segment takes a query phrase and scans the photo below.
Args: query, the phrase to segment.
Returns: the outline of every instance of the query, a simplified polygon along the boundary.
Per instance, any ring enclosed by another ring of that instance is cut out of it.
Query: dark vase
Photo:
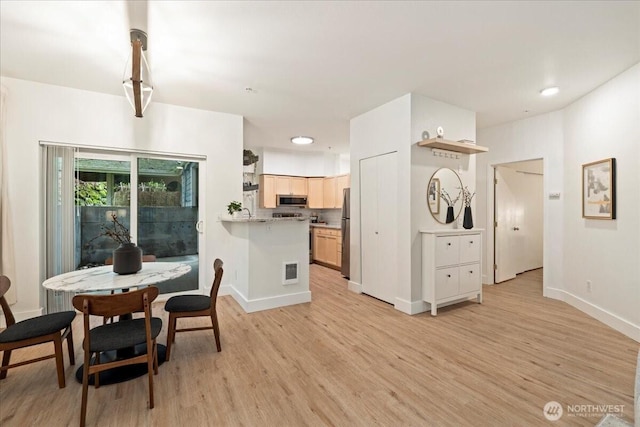
[[[472,229],[473,227],[473,221],[471,208],[472,207],[468,206],[464,208],[463,228],[468,229]]]
[[[452,223],[454,220],[454,211],[453,206],[448,206],[447,211],[446,219],[446,223]]]
[[[123,243],[118,248],[113,251],[113,270],[115,273],[123,275],[137,273],[142,267],[142,250],[133,243]]]

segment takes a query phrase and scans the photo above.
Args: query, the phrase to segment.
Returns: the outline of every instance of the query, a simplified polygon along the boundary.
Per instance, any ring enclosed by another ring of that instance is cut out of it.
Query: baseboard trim
[[[396,298],[395,306],[394,304],[395,309],[407,314],[412,315],[422,313],[427,311],[430,309],[429,304],[421,300],[417,301],[410,301],[399,298]]]
[[[302,292],[271,297],[261,298],[249,300],[230,284],[230,294],[243,309],[245,312],[249,313],[297,304],[311,302],[311,292],[309,291]]]
[[[640,343],[640,325],[635,325],[627,320],[622,318],[617,315],[591,303],[564,290],[553,288],[544,288],[543,296],[563,301],[594,318],[598,320],[619,332]]]
[[[363,293],[362,290],[362,285],[359,283],[349,280],[348,283],[348,290],[359,294]]]

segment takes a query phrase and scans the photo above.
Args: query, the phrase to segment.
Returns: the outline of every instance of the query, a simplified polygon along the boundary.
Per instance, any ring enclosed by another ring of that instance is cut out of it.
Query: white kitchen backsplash
[[[289,207],[282,208],[268,209],[256,208],[255,215],[252,210],[252,216],[261,217],[271,217],[273,213],[299,213],[306,217],[316,214],[318,215],[318,220],[334,225],[339,225],[341,222],[342,209],[312,209]]]

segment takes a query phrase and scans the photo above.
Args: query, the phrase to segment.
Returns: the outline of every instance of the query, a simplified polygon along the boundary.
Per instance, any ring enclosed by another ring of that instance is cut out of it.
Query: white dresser
[[[422,237],[422,299],[431,304],[431,315],[437,316],[437,306],[459,300],[461,301],[473,297],[477,298],[478,303],[482,303],[482,276],[481,271],[482,229],[465,230],[460,228],[450,230],[433,230],[421,231]]]

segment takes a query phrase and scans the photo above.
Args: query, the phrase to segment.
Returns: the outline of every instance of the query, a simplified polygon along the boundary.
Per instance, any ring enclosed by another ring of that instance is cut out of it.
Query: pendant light
[[[146,109],[150,102],[153,91],[153,86],[149,66],[143,52],[147,50],[147,36],[145,32],[133,28],[130,32],[132,50],[124,70],[123,80],[123,84],[125,95],[135,112],[136,117],[143,117],[143,113]]]

